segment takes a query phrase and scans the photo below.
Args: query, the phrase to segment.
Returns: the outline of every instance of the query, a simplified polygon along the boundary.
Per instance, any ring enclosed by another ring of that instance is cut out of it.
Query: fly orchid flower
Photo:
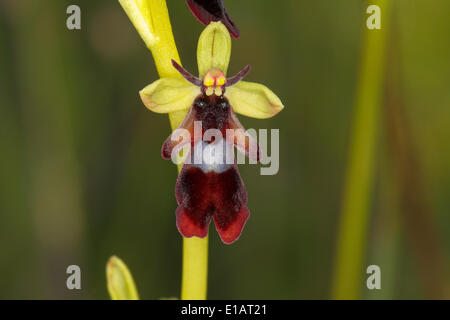
[[[281,101],[271,90],[261,84],[239,81],[250,71],[250,66],[246,67],[234,77],[226,78],[231,51],[231,39],[226,27],[220,22],[212,22],[202,33],[199,39],[197,54],[199,77],[193,76],[172,59],[172,64],[184,78],[161,78],[140,91],[141,98],[146,107],[155,112],[162,113],[188,110],[186,117],[180,126],[162,145],[162,157],[168,159],[183,146],[190,145],[190,151],[185,159],[193,158],[199,144],[204,148],[219,144],[228,149],[235,146],[253,160],[259,161],[259,149],[256,142],[247,134],[234,113],[261,119],[272,117],[284,108]],[[213,217],[218,232],[223,242],[229,244],[238,239],[249,216],[246,191],[233,156],[233,162],[224,162],[219,159],[201,159],[201,164],[185,161],[177,180],[175,190],[178,207],[176,211],[176,223],[179,231],[185,238],[194,236],[202,238],[207,235],[210,222]],[[179,140],[173,136],[178,129],[183,129],[190,133],[190,139]],[[203,135],[208,129],[215,129],[220,134],[205,143]],[[201,136],[196,135],[194,129],[196,121],[201,123]],[[233,139],[228,139],[228,129],[233,129],[234,135]],[[200,157],[204,157],[204,151]]]
[[[231,19],[227,12],[223,2],[223,0],[186,0],[186,2],[191,11],[200,23],[207,25],[211,22],[221,21],[228,29],[232,37],[239,39],[240,33],[237,27]]]

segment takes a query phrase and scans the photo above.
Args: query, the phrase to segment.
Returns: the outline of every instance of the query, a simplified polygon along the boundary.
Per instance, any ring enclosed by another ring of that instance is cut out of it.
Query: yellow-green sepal
[[[184,79],[180,78],[161,78],[146,87],[140,91],[140,96],[145,106],[152,111],[158,113],[169,113],[187,109],[190,107],[196,96],[200,94],[200,88],[193,85]]]
[[[197,53],[197,58],[199,73],[199,77],[203,78],[207,71],[213,68],[218,68],[226,75],[231,54],[231,37],[226,27],[220,22],[211,22],[204,30],[201,34],[198,42]]]
[[[106,266],[106,270],[107,284],[108,291],[112,300],[138,300],[139,298],[135,283],[131,274],[129,270],[123,261],[119,258],[113,255],[108,261]]]
[[[227,88],[225,95],[228,99],[234,111],[245,116],[261,119],[272,117],[282,110],[284,107],[280,99],[269,89],[265,85],[251,82],[241,81],[233,86]]]

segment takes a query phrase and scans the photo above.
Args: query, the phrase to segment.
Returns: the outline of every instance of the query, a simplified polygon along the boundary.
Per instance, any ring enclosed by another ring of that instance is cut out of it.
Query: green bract
[[[169,113],[190,108],[193,101],[201,92],[201,88],[194,85],[184,79],[178,78],[161,78],[146,87],[140,91],[141,98],[145,106],[151,110],[158,113]],[[229,99],[231,106],[235,112],[247,116],[257,118],[269,118],[273,116],[283,109],[283,105],[278,97],[269,89],[263,85],[255,83],[240,81],[235,85],[227,87],[224,96]],[[205,29],[200,36],[198,44],[197,55],[199,74],[201,79],[209,70],[215,68],[220,69],[225,75],[227,71],[231,53],[231,38],[229,33],[225,26],[220,22],[212,22]]]
[[[119,258],[113,255],[108,261],[106,268],[107,284],[108,291],[112,300],[138,300],[139,298],[133,278],[130,272],[124,262]]]

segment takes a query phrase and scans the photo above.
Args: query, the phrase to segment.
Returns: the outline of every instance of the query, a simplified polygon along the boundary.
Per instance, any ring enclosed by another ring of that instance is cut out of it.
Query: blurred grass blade
[[[108,261],[106,266],[107,284],[108,291],[112,300],[138,300],[139,298],[137,290],[132,276],[129,270],[123,261],[119,258],[113,255]]]
[[[371,200],[373,189],[377,139],[377,132],[379,124],[379,115],[383,95],[386,47],[387,26],[389,22],[391,0],[384,0],[376,2],[381,10],[382,28],[378,30],[365,29],[356,96],[353,122],[352,127],[347,173],[342,203],[332,292],[332,299],[360,299],[360,290],[364,284],[363,278],[365,274],[364,262]]]
[[[181,78],[181,76],[173,67],[171,63],[171,58],[181,64],[178,52],[176,48],[175,41],[172,33],[172,29],[165,0],[119,0],[119,2],[148,48],[151,50],[160,77],[177,77]]]

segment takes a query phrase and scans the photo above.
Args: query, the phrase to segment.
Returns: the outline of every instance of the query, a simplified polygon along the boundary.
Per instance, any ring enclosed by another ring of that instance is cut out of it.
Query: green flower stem
[[[167,77],[182,77],[172,66],[171,59],[173,59],[180,63],[179,55],[175,43],[165,0],[118,0],[147,46],[151,50],[159,76],[162,78]],[[201,300],[206,299],[207,285],[208,251],[208,238],[201,239],[193,237],[194,238],[183,238],[183,261],[182,282],[181,299],[190,299]],[[173,131],[181,124],[188,110],[186,110],[169,113],[170,124]],[[177,168],[180,172],[181,165]]]
[[[365,27],[365,33],[357,92],[355,104],[355,108],[345,188],[343,196],[341,217],[337,247],[337,255],[335,263],[335,272],[333,282],[332,295],[333,299],[356,299],[360,297],[360,290],[365,283],[364,253],[366,244],[371,197],[374,179],[374,167],[375,151],[377,143],[377,130],[379,123],[379,114],[381,107],[383,91],[385,64],[386,31],[389,20],[391,0],[379,0],[376,4],[381,8],[382,30],[370,30]]]
[[[191,238],[183,238],[183,260],[182,281],[181,300],[205,300],[207,293],[207,283],[208,261],[208,237],[202,238],[193,237]]]

